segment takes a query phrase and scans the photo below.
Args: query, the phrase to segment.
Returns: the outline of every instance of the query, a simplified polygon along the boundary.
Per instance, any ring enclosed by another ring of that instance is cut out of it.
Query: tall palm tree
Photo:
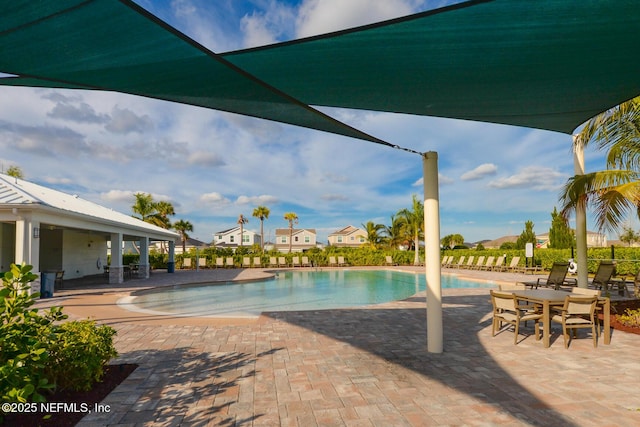
[[[257,206],[253,211],[252,216],[253,216],[260,219],[260,224],[261,244],[261,248],[263,252],[264,250],[264,237],[263,224],[265,219],[268,219],[270,212],[270,211],[267,207],[263,206]]]
[[[402,232],[404,220],[398,215],[391,215],[391,226],[385,226],[386,242],[391,248],[397,249],[405,240]]]
[[[148,219],[157,213],[153,199],[151,194],[143,193],[135,193],[135,201],[132,207],[134,214],[133,216],[143,221],[148,222]],[[137,214],[138,216],[134,215]]]
[[[237,223],[240,225],[240,245],[238,246],[243,246],[243,241],[244,231],[243,226],[244,228],[244,224],[248,223],[250,221],[242,214],[241,213],[238,217]]]
[[[370,246],[376,248],[382,241],[382,237],[380,233],[386,228],[383,224],[377,224],[372,221],[368,221],[367,223],[362,225],[365,230],[367,234],[367,239]]]
[[[606,170],[575,176],[569,179],[560,196],[563,216],[567,217],[580,206],[584,208],[591,207],[595,210],[595,217],[599,230],[613,230],[619,227],[626,216],[630,213],[634,213],[640,217],[640,97],[637,97],[600,114],[587,122],[575,139],[575,144],[585,147],[591,143],[595,143],[599,149],[607,149]]]
[[[420,265],[419,254],[419,245],[420,239],[424,234],[424,207],[422,202],[418,199],[416,195],[413,195],[412,200],[412,209],[402,209],[399,213],[404,219],[405,232],[413,239],[413,246],[415,251],[414,258],[414,265]]]
[[[154,204],[156,214],[152,216],[152,223],[162,228],[168,229],[171,228],[171,223],[168,216],[175,215],[175,210],[173,206],[170,202],[163,201],[159,201]]]
[[[288,221],[289,223],[289,253],[293,252],[292,251],[292,242],[293,228],[294,224],[298,224],[299,219],[296,213],[292,212],[288,212],[284,214],[284,219]]]
[[[182,254],[186,254],[186,242],[189,237],[187,233],[193,231],[193,225],[188,221],[180,219],[173,224],[173,228],[180,234],[182,242],[183,250]]]

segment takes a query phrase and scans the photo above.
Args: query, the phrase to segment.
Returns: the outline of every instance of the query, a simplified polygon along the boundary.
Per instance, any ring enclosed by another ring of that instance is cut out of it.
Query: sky
[[[287,228],[283,213],[294,212],[300,217],[297,227],[316,229],[318,242],[326,243],[327,235],[349,225],[360,226],[369,221],[389,225],[391,216],[404,208],[410,208],[413,194],[423,198],[421,156],[364,141],[229,113],[110,92],[0,87],[0,171],[18,165],[29,181],[70,193],[129,215],[137,192],[152,194],[155,200],[172,202],[176,210],[175,220],[189,220],[195,228],[189,236],[209,243],[216,232],[235,227],[240,213],[250,220],[244,228],[259,232],[260,222],[251,215],[255,207],[264,205],[272,212],[265,222],[265,240],[274,240],[276,228]],[[561,189],[573,172],[572,137],[559,133],[478,122],[331,108],[318,108],[329,115],[371,135],[418,152],[438,151],[440,180],[441,235],[461,234],[468,243],[522,233],[525,221],[532,220],[536,234],[547,233]],[[399,0],[210,0],[136,0],[139,5],[218,54],[353,27],[439,7],[453,1]],[[604,156],[590,147],[585,154],[587,172],[604,168]],[[593,229],[593,219],[588,219],[588,229]]]

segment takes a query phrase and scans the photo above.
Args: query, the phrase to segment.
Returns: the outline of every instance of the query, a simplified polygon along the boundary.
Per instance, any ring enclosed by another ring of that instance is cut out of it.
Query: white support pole
[[[443,353],[443,325],[441,279],[440,246],[439,190],[437,152],[425,152],[423,157],[424,205],[425,262],[427,323],[427,351],[431,353]]]
[[[584,288],[588,287],[587,249],[586,207],[580,204],[576,205],[576,230],[577,260],[577,273],[578,287]],[[584,154],[584,147],[580,144],[576,144],[576,137],[574,134],[573,139],[574,161],[574,171],[575,175],[585,175]]]

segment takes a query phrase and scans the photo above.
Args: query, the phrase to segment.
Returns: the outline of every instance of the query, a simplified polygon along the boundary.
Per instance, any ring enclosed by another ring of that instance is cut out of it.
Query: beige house
[[[111,264],[108,270],[110,283],[122,283],[123,272],[130,267],[122,265],[122,255],[125,242],[134,242],[140,251],[139,277],[149,277],[149,248],[153,241],[166,241],[169,249],[169,271],[173,270],[175,241],[180,240],[177,233],[161,228],[78,197],[57,191],[20,179],[0,174],[0,271],[6,271],[11,263],[32,265],[34,273],[53,271],[64,271],[64,278],[76,278],[105,273],[109,251],[111,255]],[[39,286],[39,280],[34,286]]]
[[[291,252],[302,252],[316,247],[316,233],[315,229],[295,229],[292,231],[291,242]],[[290,229],[286,228],[284,229],[276,229],[275,234],[276,237],[275,242],[275,249],[284,253],[289,252]]]
[[[368,242],[366,230],[350,225],[328,235],[328,241],[329,245],[339,247],[358,247]]]
[[[222,247],[235,249],[241,246],[241,241],[243,246],[249,247],[255,244],[260,245],[261,239],[259,234],[243,227],[243,228],[241,237],[241,230],[239,226],[218,232],[214,234],[213,246],[217,247]]]

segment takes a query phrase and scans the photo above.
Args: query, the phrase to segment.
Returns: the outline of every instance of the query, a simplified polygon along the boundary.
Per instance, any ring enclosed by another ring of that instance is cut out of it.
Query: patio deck
[[[265,273],[261,270],[226,270],[180,271],[173,274],[155,273],[150,280],[132,280],[116,286],[101,284],[71,286],[38,305],[61,304],[74,319],[90,316],[117,329],[115,345],[121,355],[112,363],[136,363],[141,366],[103,401],[112,411],[87,415],[78,426],[337,426],[628,426],[640,425],[640,399],[636,392],[640,368],[637,358],[640,336],[613,331],[611,345],[594,348],[583,332],[566,351],[557,325],[548,350],[531,335],[514,347],[512,331],[491,338],[491,308],[487,289],[443,289],[444,354],[431,354],[426,352],[426,322],[424,292],[404,301],[352,309],[263,314],[259,319],[169,318],[130,312],[113,305],[116,300],[133,289],[223,278],[245,279]],[[443,273],[460,273],[484,280],[512,282],[523,276],[501,273],[447,270]]]

